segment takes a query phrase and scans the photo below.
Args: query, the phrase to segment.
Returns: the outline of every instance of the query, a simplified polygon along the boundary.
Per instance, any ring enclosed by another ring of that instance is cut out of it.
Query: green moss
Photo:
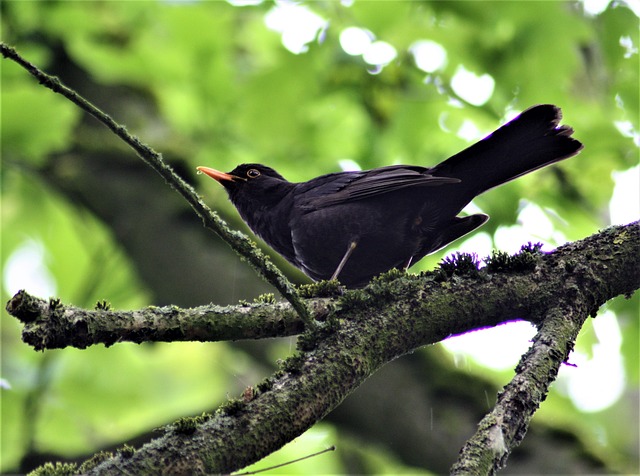
[[[184,417],[177,420],[171,425],[171,429],[177,433],[186,434],[190,434],[194,433],[197,429],[197,427],[207,421],[211,418],[211,414],[206,413],[202,413],[201,415],[193,417]]]
[[[357,308],[362,305],[369,300],[369,294],[363,290],[359,289],[349,290],[344,293],[339,300],[336,305],[336,310],[347,311],[354,308]]]
[[[291,374],[295,374],[295,375],[299,374],[301,370],[305,360],[304,356],[300,353],[297,353],[291,356],[290,356],[281,362],[281,369]]]
[[[394,281],[399,278],[407,276],[406,271],[396,268],[392,268],[392,269],[381,274],[373,279],[371,283],[376,283],[381,284],[390,282]]]
[[[96,310],[107,310],[111,309],[111,304],[107,301],[105,300],[101,300],[96,302],[95,307]]]
[[[176,433],[188,435],[192,434],[196,431],[198,424],[194,417],[184,417],[177,420],[172,424],[173,428]]]
[[[105,451],[100,451],[92,456],[91,458],[87,460],[79,467],[78,472],[83,474],[88,472],[103,462],[114,457],[113,453]]]
[[[121,457],[125,459],[131,458],[135,453],[136,451],[134,447],[126,444],[120,448],[116,450],[116,455]]]
[[[254,302],[258,303],[273,304],[276,302],[275,295],[272,293],[266,293],[258,296],[254,301]]]
[[[297,349],[303,352],[307,352],[312,350],[317,347],[318,340],[318,336],[316,332],[306,332],[299,336],[298,335],[297,344]]]
[[[342,295],[344,291],[338,280],[325,280],[309,284],[303,284],[298,287],[298,292],[302,298],[320,298],[329,297],[327,298],[336,297]]]
[[[239,413],[245,406],[244,401],[239,399],[231,399],[226,402],[220,405],[216,412],[230,416],[233,416]]]
[[[520,251],[513,256],[501,251],[494,251],[490,257],[486,258],[486,270],[492,272],[522,272],[534,270],[541,254],[540,250],[543,245],[539,243],[533,244],[529,243],[522,246]]]
[[[56,462],[55,464],[48,462],[32,471],[28,476],[67,476],[74,475],[78,473],[78,466],[74,463],[66,463]]]
[[[256,385],[257,391],[261,393],[264,393],[270,391],[273,387],[273,381],[269,376],[262,381]]]
[[[511,256],[507,253],[500,251],[494,250],[491,255],[485,259],[486,267],[487,270],[493,272],[503,272],[508,270],[510,266],[510,260]]]
[[[302,334],[298,336],[297,343],[297,349],[302,352],[308,352],[316,348],[320,341],[335,333],[340,328],[340,322],[334,311],[331,311],[323,317],[322,324],[318,326],[314,329],[309,331],[306,331]]]

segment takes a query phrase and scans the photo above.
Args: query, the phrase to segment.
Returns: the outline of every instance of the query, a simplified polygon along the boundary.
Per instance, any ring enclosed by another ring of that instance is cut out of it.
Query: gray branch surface
[[[348,291],[338,298],[310,301],[323,304],[315,307],[323,322],[319,329],[302,335],[298,354],[285,362],[281,371],[266,381],[246,390],[242,398],[227,403],[213,415],[169,425],[164,435],[135,451],[120,453],[93,467],[82,468],[89,474],[154,474],[162,472],[175,474],[229,473],[261,459],[301,434],[326,415],[369,376],[386,363],[421,346],[437,342],[451,335],[494,325],[519,318],[533,322],[540,328],[532,346],[519,365],[514,379],[500,394],[496,408],[481,422],[478,432],[463,449],[460,459],[452,469],[453,474],[488,474],[504,465],[509,453],[524,437],[531,417],[545,397],[559,367],[567,358],[580,328],[588,316],[596,314],[599,306],[616,296],[632,294],[640,285],[640,223],[613,227],[587,238],[561,247],[551,253],[538,255],[529,272],[505,268],[501,271],[475,270],[419,276],[392,274],[377,280],[363,290]],[[236,328],[253,313],[261,319],[294,317],[286,304],[238,306],[216,314],[223,322],[228,317],[236,323],[224,322],[224,328]],[[28,324],[57,318],[55,310],[61,305],[52,303],[19,309],[9,302],[9,311]],[[208,325],[196,325],[199,340],[208,340],[201,332],[211,331],[211,341],[220,336],[210,313]],[[44,316],[37,313],[46,307]],[[236,333],[232,338],[244,338]]]
[[[458,459],[451,470],[451,475],[481,475],[492,474],[504,467],[511,450],[524,439],[531,419],[541,403],[546,397],[550,386],[555,379],[562,364],[567,361],[579,332],[590,312],[585,301],[579,292],[572,299],[568,292],[565,299],[550,307],[543,320],[529,350],[524,354],[515,370],[516,374],[509,384],[499,393],[496,405],[479,423],[477,432],[465,444]]]
[[[175,306],[158,307],[154,306],[132,311],[113,311],[106,309],[87,310],[71,305],[61,304],[59,300],[34,297],[22,289],[7,303],[7,311],[25,324],[21,339],[38,351],[64,348],[69,346],[81,349],[98,344],[111,345],[122,342],[167,342],[190,341],[209,342],[289,336],[301,333],[304,327],[301,319],[289,304],[281,303],[268,304],[258,303],[224,307],[215,305],[186,309]],[[310,303],[318,316],[326,313],[323,298]]]

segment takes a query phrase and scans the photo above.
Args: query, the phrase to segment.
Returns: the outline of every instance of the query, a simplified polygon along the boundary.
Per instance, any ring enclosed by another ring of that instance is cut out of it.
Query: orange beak
[[[233,181],[239,178],[227,173],[221,172],[212,168],[202,166],[198,166],[197,170],[209,176],[219,182],[226,181]]]

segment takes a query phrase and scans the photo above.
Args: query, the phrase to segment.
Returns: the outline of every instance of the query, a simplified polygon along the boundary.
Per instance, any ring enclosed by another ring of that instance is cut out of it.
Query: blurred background
[[[233,1],[1,2],[2,40],[93,102],[160,153],[232,226],[247,231],[219,185],[194,171],[200,164],[228,171],[244,161],[270,164],[291,181],[304,181],[324,173],[402,163],[432,166],[481,138],[524,109],[538,103],[556,103],[586,148],[579,156],[484,194],[469,207],[490,214],[492,219],[476,233],[415,265],[411,271],[430,270],[449,252],[469,251],[485,257],[494,249],[514,252],[527,241],[544,243],[544,251],[610,226],[639,219],[638,4],[595,0],[550,2],[334,1],[299,2]],[[1,61],[2,301],[20,290],[89,308],[104,298],[117,310],[169,304],[191,307],[208,303],[231,304],[273,291],[209,231],[170,188],[109,131],[67,101],[45,89],[12,62]],[[296,338],[234,343],[123,344],[37,353],[20,341],[21,325],[2,310],[1,472],[25,472],[46,461],[82,460],[101,449],[112,449],[126,441],[137,446],[155,436],[153,429],[180,417],[211,410],[273,372],[276,361],[294,352]],[[292,474],[351,473],[444,473],[510,376],[535,331],[528,323],[516,322],[444,341],[392,362],[371,378],[325,420],[254,468],[276,464],[336,445],[337,451],[276,470]],[[638,294],[613,300],[584,326],[575,350],[537,415],[522,446],[511,456],[505,473],[638,473],[639,341]],[[266,249],[296,284],[309,281]]]

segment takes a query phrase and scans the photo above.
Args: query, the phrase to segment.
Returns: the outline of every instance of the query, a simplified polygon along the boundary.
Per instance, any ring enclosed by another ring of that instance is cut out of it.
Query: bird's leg
[[[342,270],[352,253],[355,249],[357,245],[357,241],[350,241],[349,245],[345,254],[339,264],[336,270],[333,274],[331,278],[331,280],[337,279],[338,276]]]
[[[413,258],[413,256],[412,256],[405,262],[402,269],[405,271],[411,266]]]

